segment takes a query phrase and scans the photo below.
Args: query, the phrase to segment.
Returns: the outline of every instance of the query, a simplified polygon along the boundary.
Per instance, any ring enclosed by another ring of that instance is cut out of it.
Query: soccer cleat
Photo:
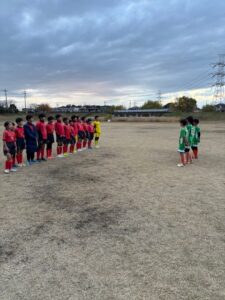
[[[49,156],[48,159],[50,160],[55,158],[53,156]]]
[[[42,158],[41,161],[45,161],[46,163],[47,159],[46,158]]]
[[[16,168],[12,168],[11,170],[10,168],[10,172],[17,172],[17,169]]]
[[[35,160],[37,161],[32,161],[32,163],[37,163],[35,162],[40,163],[43,161],[40,159]]]
[[[77,150],[75,150],[74,149],[73,154],[76,154],[77,152]]]
[[[57,155],[58,158],[63,158],[65,156],[62,154]]]
[[[16,166],[21,167],[24,165],[21,163],[20,163]]]
[[[95,148],[99,149],[101,147],[98,145],[96,145]]]
[[[82,152],[82,149],[79,149],[76,151],[81,152]]]
[[[64,153],[63,156],[66,157],[68,156],[68,153]]]
[[[5,169],[4,172],[5,174],[9,174],[10,172],[10,170],[9,169]]]
[[[180,163],[176,165],[178,166],[176,167],[184,167],[184,164]]]

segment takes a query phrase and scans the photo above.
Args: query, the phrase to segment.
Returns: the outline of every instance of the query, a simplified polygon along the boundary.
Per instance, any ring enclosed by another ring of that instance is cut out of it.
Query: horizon
[[[185,95],[196,99],[199,107],[213,101],[213,91],[212,64],[218,61],[218,55],[225,52],[225,30],[223,24],[225,4],[218,0],[216,5],[208,0],[197,3],[193,0],[188,0],[151,1],[141,0],[137,2],[132,0],[112,1],[95,0],[90,3],[86,0],[75,2],[71,0],[59,1],[51,0],[46,3],[35,0],[31,3],[24,0],[18,1],[14,0],[10,1],[3,0],[1,4],[2,8],[0,15],[0,30],[3,42],[1,47],[0,74],[0,99],[4,99],[4,89],[8,89],[8,99],[14,99],[20,109],[23,105],[23,90],[27,91],[28,106],[34,103],[48,103],[52,106],[59,106],[69,104],[82,105],[87,104],[104,105],[123,105],[127,107],[132,103],[140,106],[147,100],[157,100],[161,90],[163,104],[170,102],[176,98]]]

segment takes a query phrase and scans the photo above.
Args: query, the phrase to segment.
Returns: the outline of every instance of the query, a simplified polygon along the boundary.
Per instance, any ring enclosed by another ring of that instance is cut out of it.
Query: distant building
[[[112,106],[102,105],[104,106],[96,105],[83,105],[85,106],[77,105],[79,106],[73,105],[65,105],[67,106],[56,107],[52,109],[53,112],[58,113],[77,113],[75,112],[84,113],[106,113],[110,111],[111,107]]]
[[[113,116],[116,117],[146,117],[157,116],[161,116],[167,113],[169,113],[169,109],[161,108],[163,109],[140,109],[128,110],[130,109],[124,110],[118,110],[113,113]]]
[[[215,105],[214,106],[216,111],[219,112],[225,112],[225,104],[224,103],[220,103]]]

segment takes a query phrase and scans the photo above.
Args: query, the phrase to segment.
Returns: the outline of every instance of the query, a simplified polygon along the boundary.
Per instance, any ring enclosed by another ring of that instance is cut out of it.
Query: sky
[[[179,96],[185,95],[195,97],[199,106],[212,101],[212,64],[218,60],[218,54],[225,53],[225,1],[221,0],[81,0],[1,0],[0,7],[0,99],[4,99],[3,89],[7,89],[9,99],[15,99],[18,106],[23,106],[23,90],[27,91],[28,103],[48,103],[52,106],[60,106],[66,104],[108,104],[139,105],[148,99],[155,100],[160,89],[163,103],[169,102]]]

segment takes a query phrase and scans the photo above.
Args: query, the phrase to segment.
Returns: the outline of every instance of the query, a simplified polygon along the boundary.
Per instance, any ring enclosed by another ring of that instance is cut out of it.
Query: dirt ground
[[[84,152],[62,159],[56,159],[47,163],[21,169],[17,174],[0,175],[0,300],[91,300],[135,300],[139,299],[154,300],[193,300],[225,300],[225,123],[202,124],[202,140],[199,160],[184,168],[177,168],[178,156],[176,152],[179,128],[178,124],[154,123],[111,123],[103,125],[103,132],[100,149]],[[2,153],[0,159],[3,163]]]

